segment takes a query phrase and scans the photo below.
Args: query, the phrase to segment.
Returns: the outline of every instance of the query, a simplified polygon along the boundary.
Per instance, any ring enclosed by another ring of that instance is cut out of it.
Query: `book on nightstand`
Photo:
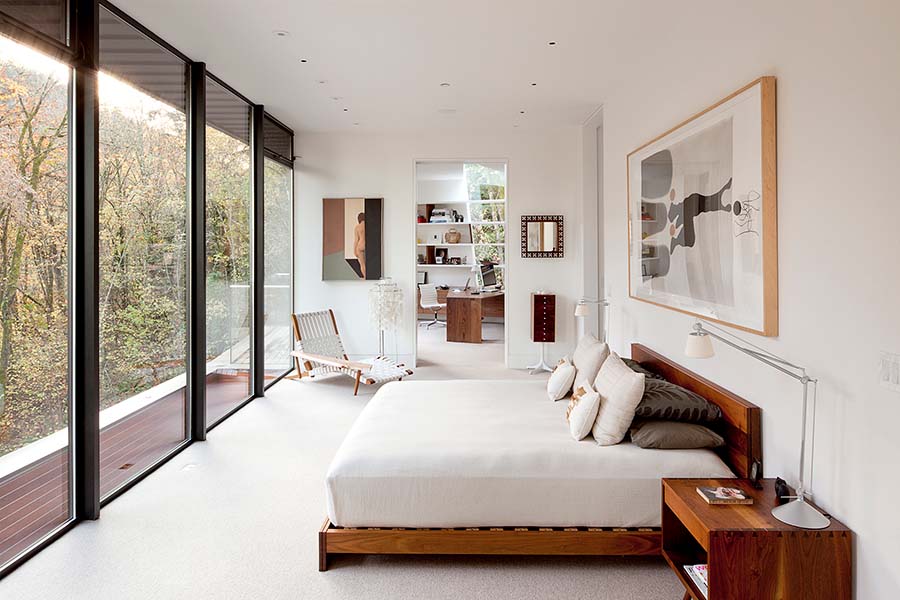
[[[747,496],[743,490],[737,488],[725,487],[696,487],[697,493],[709,504],[733,504],[748,505],[753,504],[753,499]]]
[[[696,565],[684,565],[684,570],[702,593],[704,598],[708,598],[708,565],[704,564],[700,564]]]

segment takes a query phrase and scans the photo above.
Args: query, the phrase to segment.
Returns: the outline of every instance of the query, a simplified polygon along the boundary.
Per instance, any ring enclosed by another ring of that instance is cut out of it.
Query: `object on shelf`
[[[779,477],[775,481],[776,505],[784,505],[791,497],[791,492],[785,480]]]
[[[417,216],[417,223],[426,223],[427,221],[424,215],[420,214],[418,215]]]
[[[451,244],[455,244],[460,242],[462,236],[460,232],[454,228],[450,228],[444,235],[444,239],[445,243]]]
[[[709,504],[717,505],[734,504],[748,505],[753,503],[753,499],[749,497],[740,489],[731,487],[696,487],[698,494]]]
[[[452,222],[452,217],[448,209],[436,208],[432,210],[430,220],[431,223],[448,223]]]
[[[695,584],[705,598],[708,598],[708,565],[704,564],[700,564],[696,565],[684,565],[684,570]]]

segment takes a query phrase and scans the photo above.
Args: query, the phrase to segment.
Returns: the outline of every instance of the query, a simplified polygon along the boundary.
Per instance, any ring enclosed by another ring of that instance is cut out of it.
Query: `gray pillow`
[[[650,419],[692,422],[707,422],[717,420],[721,415],[721,411],[718,406],[693,392],[675,384],[665,380],[645,378],[645,387],[643,397],[635,412],[636,417],[644,419]]]
[[[646,379],[654,379],[665,380],[662,376],[648,369],[635,360],[623,358],[623,362],[632,370],[635,372],[644,374]]]
[[[642,448],[663,449],[682,449],[715,448],[725,445],[723,438],[708,428],[699,424],[671,421],[645,421],[635,424],[630,431],[631,439],[634,444]]]

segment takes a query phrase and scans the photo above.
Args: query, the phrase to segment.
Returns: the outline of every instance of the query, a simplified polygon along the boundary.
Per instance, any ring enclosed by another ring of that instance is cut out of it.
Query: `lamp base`
[[[797,527],[807,529],[822,529],[827,528],[830,524],[830,519],[823,514],[803,499],[799,497],[787,503],[776,507],[771,510],[771,514],[777,519],[782,522]]]

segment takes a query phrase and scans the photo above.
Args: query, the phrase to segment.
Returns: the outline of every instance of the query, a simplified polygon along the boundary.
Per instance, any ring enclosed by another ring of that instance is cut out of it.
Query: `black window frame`
[[[0,11],[0,33],[32,47],[68,65],[72,71],[69,96],[70,131],[69,150],[70,186],[70,314],[69,401],[70,519],[0,568],[0,580],[82,521],[98,519],[103,508],[196,441],[205,441],[208,432],[265,392],[291,370],[271,381],[265,382],[263,340],[264,159],[268,157],[293,169],[294,131],[209,71],[203,62],[195,62],[107,0],[68,0],[68,40],[65,44]],[[99,100],[97,75],[99,71],[99,22],[101,6],[185,63],[187,126],[188,252],[187,287],[187,440],[104,498],[100,496],[99,408],[100,392],[99,355]],[[205,175],[206,80],[207,76],[251,106],[252,197],[251,238],[252,355],[251,360],[251,395],[210,426],[206,426],[205,381],[205,206]],[[265,149],[264,129],[264,122],[275,123],[291,137],[291,157]],[[291,304],[295,285],[293,222],[295,202],[291,206]]]

